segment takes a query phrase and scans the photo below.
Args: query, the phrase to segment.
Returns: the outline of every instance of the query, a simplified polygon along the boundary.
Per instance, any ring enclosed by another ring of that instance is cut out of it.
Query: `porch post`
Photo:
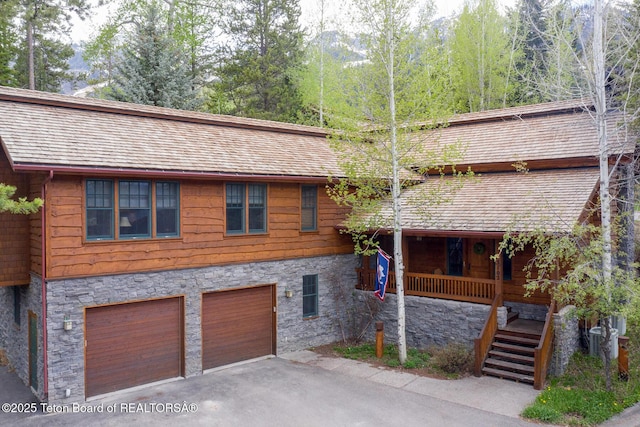
[[[504,254],[500,253],[495,263],[494,262],[495,274],[495,291],[497,298],[498,303],[498,307],[503,306],[503,255]],[[499,245],[498,241],[494,239],[494,253],[496,253],[498,249]]]

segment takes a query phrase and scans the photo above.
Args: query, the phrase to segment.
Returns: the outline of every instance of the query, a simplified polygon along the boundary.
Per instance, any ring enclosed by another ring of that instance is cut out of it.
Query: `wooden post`
[[[381,321],[377,321],[375,325],[376,325],[376,357],[378,358],[382,358],[383,354],[384,340],[384,329],[383,322]]]
[[[629,338],[625,336],[619,336],[618,339],[618,375],[619,379],[624,381],[628,381],[629,377],[628,354],[628,344]]]

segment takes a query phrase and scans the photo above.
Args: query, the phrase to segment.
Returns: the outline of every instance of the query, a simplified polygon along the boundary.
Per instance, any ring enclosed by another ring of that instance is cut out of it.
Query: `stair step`
[[[485,360],[485,367],[498,368],[502,370],[520,373],[523,374],[534,374],[534,366],[528,365],[506,361],[490,357]]]
[[[538,341],[540,340],[541,334],[532,332],[525,332],[513,329],[498,329],[496,333],[498,335],[502,335],[517,336],[532,339]]]
[[[494,342],[491,348],[509,352],[526,355],[533,356],[534,354],[534,348],[500,342]]]
[[[512,312],[509,308],[507,316],[507,324],[519,318],[519,314],[516,312]]]
[[[503,370],[485,367],[481,370],[484,374],[505,379],[515,380],[514,381],[527,383],[532,384],[534,383],[534,378],[531,376]]]
[[[505,352],[497,350],[490,350],[488,355],[495,358],[508,360],[517,362],[525,364],[529,364],[534,365],[534,357],[509,352]]]
[[[497,341],[514,343],[525,346],[529,346],[536,347],[540,341],[538,340],[517,335],[506,334],[501,331],[495,335],[494,340]]]

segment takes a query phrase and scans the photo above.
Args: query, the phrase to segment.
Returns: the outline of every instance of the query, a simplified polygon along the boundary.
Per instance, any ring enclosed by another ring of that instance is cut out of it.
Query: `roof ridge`
[[[467,113],[457,114],[451,117],[448,121],[448,125],[459,124],[474,123],[488,121],[498,121],[498,120],[537,116],[567,112],[585,111],[593,109],[593,102],[586,99],[575,99],[571,100],[557,101],[496,109]]]
[[[252,129],[275,132],[326,137],[330,133],[326,129],[310,126],[265,120],[176,109],[92,98],[83,98],[60,94],[0,86],[0,101],[9,101],[83,110],[161,119],[238,128]]]

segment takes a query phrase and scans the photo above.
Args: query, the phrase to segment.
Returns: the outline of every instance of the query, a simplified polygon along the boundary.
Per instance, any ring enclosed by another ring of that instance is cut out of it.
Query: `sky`
[[[92,17],[82,22],[75,18],[72,31],[72,40],[76,42],[85,41],[89,38],[94,30],[105,21],[109,11],[107,5],[96,9],[95,10]],[[319,11],[318,0],[300,0],[301,10],[302,11],[301,22],[303,26],[310,27],[314,26],[318,19]],[[434,0],[438,11],[437,16],[448,16],[461,11],[465,0]],[[345,13],[344,6],[346,2],[343,0],[325,0],[325,8],[332,11],[335,16],[344,16]],[[498,4],[503,5],[512,6],[516,0],[497,0]],[[330,16],[332,12],[326,14]]]

